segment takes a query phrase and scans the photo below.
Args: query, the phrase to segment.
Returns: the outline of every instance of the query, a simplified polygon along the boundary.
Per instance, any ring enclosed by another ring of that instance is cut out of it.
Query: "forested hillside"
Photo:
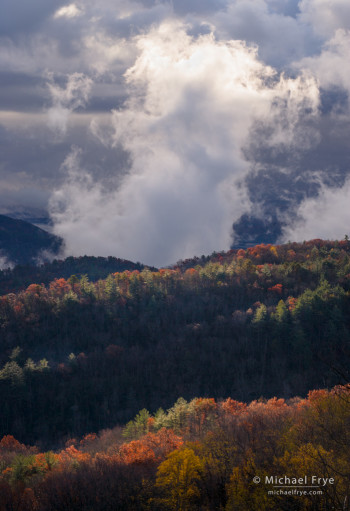
[[[348,241],[332,242],[315,240],[301,244],[292,243],[281,246],[263,245],[182,262],[172,269],[113,272],[105,279],[92,282],[85,276],[56,279],[43,286],[40,281],[31,283],[25,290],[0,297],[0,334],[1,338],[0,369],[0,436],[10,434],[25,443],[40,442],[42,446],[54,446],[65,439],[125,423],[141,409],[146,408],[153,412],[160,407],[167,408],[180,397],[190,400],[198,396],[249,401],[259,398],[305,396],[309,389],[334,386],[347,376],[350,356],[349,309],[350,269],[350,245]]]
[[[10,435],[4,436],[0,442],[0,509],[6,511],[252,511],[349,511],[350,467],[349,431],[350,411],[350,387],[344,384],[329,391],[323,390],[310,391],[307,398],[257,400],[247,404],[229,398],[217,401],[211,398],[180,399],[167,411],[160,409],[153,415],[143,408],[125,428],[117,428],[66,440],[66,445],[55,451],[43,451],[37,446],[26,446]]]

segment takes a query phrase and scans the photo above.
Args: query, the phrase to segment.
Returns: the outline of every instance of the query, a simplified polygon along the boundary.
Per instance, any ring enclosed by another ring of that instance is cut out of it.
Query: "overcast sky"
[[[0,9],[0,213],[35,216],[50,215],[56,233],[65,238],[67,254],[112,255],[162,266],[183,258],[228,249],[233,243],[257,241],[264,231],[276,242],[317,238],[342,238],[349,232],[350,218],[349,94],[350,90],[350,2],[346,0],[116,0],[84,0],[69,4],[58,0],[1,0]]]

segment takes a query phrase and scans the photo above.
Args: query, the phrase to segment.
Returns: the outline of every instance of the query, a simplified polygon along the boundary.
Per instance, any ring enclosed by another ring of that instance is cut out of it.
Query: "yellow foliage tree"
[[[160,503],[167,509],[179,511],[186,511],[194,509],[195,503],[200,495],[198,483],[203,467],[203,463],[199,456],[196,455],[193,450],[189,448],[174,451],[168,455],[166,460],[158,467],[156,485],[165,496],[160,499]]]
[[[243,467],[234,467],[230,482],[227,487],[228,501],[225,511],[275,511],[280,510],[278,498],[272,498],[267,494],[271,488],[263,483],[267,473],[257,467],[253,457],[250,453]]]
[[[348,458],[343,459],[331,451],[327,451],[321,446],[315,446],[311,444],[304,444],[292,453],[286,452],[283,457],[279,460],[282,470],[286,473],[292,473],[297,477],[308,477],[308,482],[315,486],[315,490],[317,489],[321,490],[322,494],[311,494],[303,498],[303,505],[305,509],[316,509],[319,511],[325,511],[329,509],[339,509],[343,510],[348,509],[348,497],[350,492],[349,479],[349,467]]]

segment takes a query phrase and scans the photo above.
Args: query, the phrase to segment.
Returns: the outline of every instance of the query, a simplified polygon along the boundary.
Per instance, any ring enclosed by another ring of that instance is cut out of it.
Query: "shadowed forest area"
[[[350,399],[349,386],[338,386],[330,391],[322,390],[310,392],[307,398],[256,400],[248,405],[229,398],[219,401],[209,398],[197,398],[187,402],[181,398],[165,413],[161,408],[153,415],[143,408],[125,428],[116,428],[95,434],[87,434],[80,440],[71,438],[61,450],[43,452],[37,447],[25,446],[8,434],[0,441],[0,510],[20,509],[24,511],[69,511],[164,510],[185,511],[198,510],[249,511],[318,510],[349,510],[350,461],[349,442]],[[275,477],[288,478],[282,487],[276,487]],[[305,494],[295,495],[295,480],[303,483],[297,488]]]

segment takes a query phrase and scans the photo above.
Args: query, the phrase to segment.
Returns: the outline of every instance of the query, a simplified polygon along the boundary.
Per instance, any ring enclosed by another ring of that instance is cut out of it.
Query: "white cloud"
[[[135,48],[125,39],[118,39],[108,36],[102,32],[96,32],[85,37],[83,43],[86,54],[86,59],[90,58],[90,69],[97,72],[100,76],[115,69],[116,65],[119,66],[124,67],[120,73],[121,75],[135,56]]]
[[[59,18],[63,17],[68,18],[73,18],[82,14],[82,11],[73,3],[62,7],[55,12],[54,17],[55,18]]]
[[[301,219],[294,226],[290,226],[285,229],[283,235],[283,241],[291,240],[300,241],[317,238],[332,239],[343,239],[345,234],[350,234],[350,181],[349,178],[342,188],[327,188],[323,186],[321,192],[318,197],[305,200],[300,206],[296,215]]]
[[[335,34],[325,45],[323,50],[320,55],[313,57],[308,57],[301,60],[297,65],[298,68],[305,68],[312,72],[315,77],[319,80],[320,86],[324,88],[341,87],[346,89],[350,93],[350,32],[346,31],[342,29],[338,29]]]
[[[242,213],[247,204],[245,192],[236,185],[249,169],[241,151],[254,121],[274,115],[279,127],[279,138],[270,143],[292,145],[299,136],[295,131],[298,118],[306,108],[316,112],[318,103],[318,91],[312,78],[285,79],[258,60],[256,50],[239,41],[217,42],[212,34],[195,38],[188,36],[185,25],[175,22],[167,22],[136,39],[140,54],[135,63],[126,74],[129,98],[124,107],[113,112],[114,144],[121,144],[131,155],[133,163],[130,173],[125,176],[119,189],[107,191],[79,166],[77,150],[69,156],[65,165],[68,176],[63,186],[54,193],[51,203],[56,234],[65,237],[67,253],[82,254],[115,255],[156,265],[168,264],[182,258],[222,249],[228,249],[230,245],[232,220]]]

